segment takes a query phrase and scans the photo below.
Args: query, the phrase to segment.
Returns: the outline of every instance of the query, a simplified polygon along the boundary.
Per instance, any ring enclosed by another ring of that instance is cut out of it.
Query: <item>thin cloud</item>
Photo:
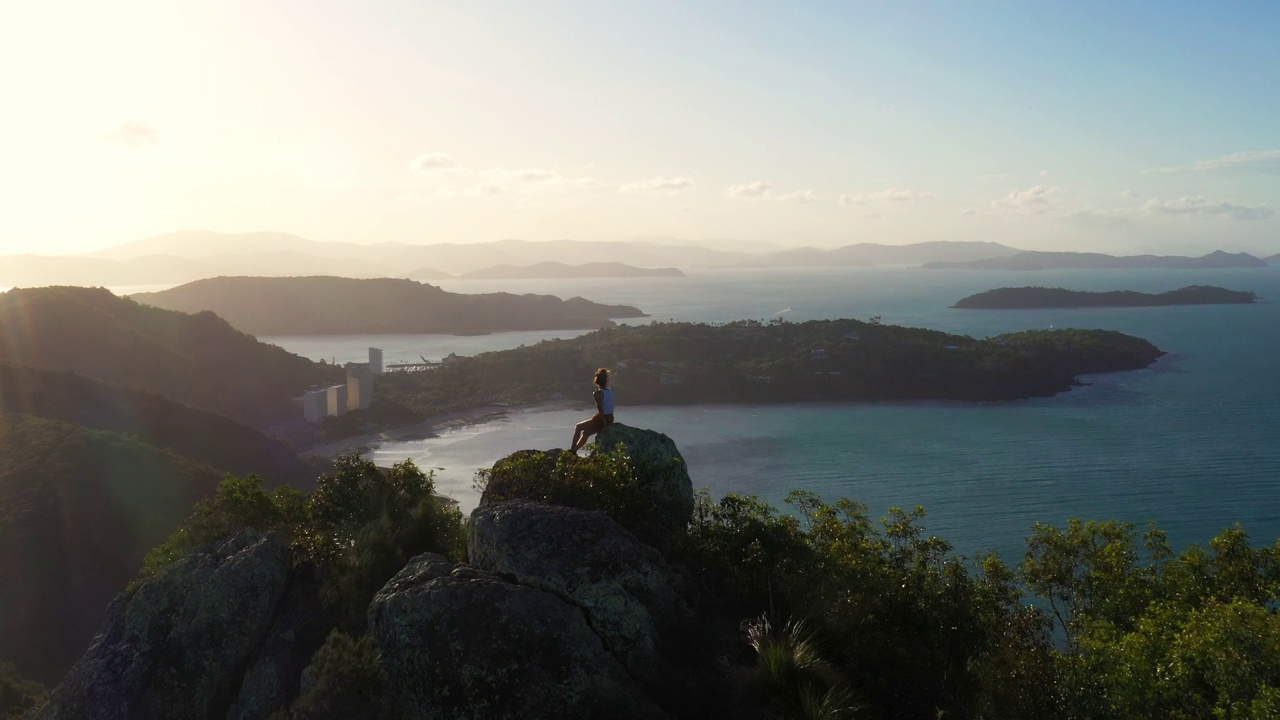
[[[1119,194],[1120,197],[1128,199],[1136,198],[1138,195],[1138,193],[1131,189],[1124,189]]]
[[[807,204],[816,202],[820,199],[814,189],[805,189],[803,190],[797,190],[779,197],[779,200],[795,202],[802,204]]]
[[[496,171],[506,173],[513,179],[520,182],[530,182],[537,183],[550,181],[560,179],[560,174],[553,170],[537,168],[531,168],[529,169],[520,169],[512,171]]]
[[[770,196],[772,191],[771,184],[761,181],[731,185],[724,191],[724,195],[732,199],[755,200],[766,198]]]
[[[849,194],[841,195],[839,201],[841,205],[848,206],[864,204],[869,201],[890,202],[908,202],[934,200],[935,196],[931,193],[917,191],[894,187],[862,195]]]
[[[985,181],[989,180],[1006,182],[1013,179],[1010,174],[1000,173],[996,174],[985,174],[977,176],[974,180],[981,181]]]
[[[1280,149],[1271,151],[1250,151],[1231,154],[1213,159],[1199,161],[1191,165],[1144,169],[1143,173],[1166,174],[1173,174],[1191,172],[1230,171],[1236,170],[1270,173],[1280,173]]]
[[[882,217],[882,214],[878,212],[867,212],[869,213],[864,213],[860,216],[864,219],[878,219]]]
[[[1058,191],[1057,186],[1036,185],[1024,190],[1012,191],[1003,198],[992,201],[991,206],[992,210],[999,214],[1042,215],[1047,213],[1054,205],[1054,197]]]
[[[636,193],[658,193],[673,194],[678,193],[693,186],[694,182],[691,178],[683,177],[655,177],[647,180],[633,182],[621,186],[618,191],[625,194]]]
[[[1229,201],[1213,201],[1201,196],[1187,196],[1176,199],[1163,201],[1158,198],[1153,198],[1143,205],[1143,211],[1153,215],[1186,216],[1198,216],[1217,217],[1242,221],[1253,221],[1269,219],[1275,215],[1274,211],[1263,205],[1250,206],[1237,204]]]
[[[1087,230],[1120,229],[1133,226],[1133,218],[1136,212],[1135,208],[1085,208],[1064,216],[1061,221]]]
[[[410,170],[420,174],[427,174],[438,171],[457,169],[459,165],[450,155],[443,153],[434,152],[421,154],[410,163]]]
[[[159,131],[155,128],[141,123],[131,122],[125,122],[115,129],[106,134],[106,139],[111,142],[131,148],[140,148],[159,144]]]

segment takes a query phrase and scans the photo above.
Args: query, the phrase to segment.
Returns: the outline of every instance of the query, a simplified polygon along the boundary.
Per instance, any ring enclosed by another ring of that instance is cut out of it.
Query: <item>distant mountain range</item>
[[[616,262],[590,263],[579,265],[572,265],[556,262],[544,262],[526,266],[500,265],[461,274],[459,279],[550,279],[573,278],[624,278],[647,277],[684,277],[684,273],[674,267],[662,268],[641,268]]]
[[[26,287],[57,284],[98,286],[171,285],[220,276],[261,276],[280,277],[335,276],[358,278],[391,277],[433,281],[508,267],[536,266],[547,263],[578,267],[620,263],[638,269],[668,269],[887,266],[922,266],[940,268],[1035,269],[1063,267],[1061,258],[1079,256],[1077,267],[1131,267],[1108,264],[1113,256],[1090,253],[1034,253],[992,242],[926,242],[903,245],[858,243],[830,249],[808,247],[779,249],[757,243],[740,243],[741,251],[729,240],[707,241],[708,246],[668,237],[614,242],[564,240],[540,242],[511,240],[477,243],[437,243],[433,244],[320,242],[285,233],[267,232],[224,234],[202,231],[183,231],[126,243],[87,255],[67,256],[15,255],[0,257],[0,287]],[[1223,265],[1172,265],[1168,267],[1218,267]],[[1266,262],[1280,263],[1279,255]],[[510,278],[536,276],[508,274]],[[571,277],[556,273],[548,277]]]
[[[255,277],[224,277],[197,281],[161,292],[132,295],[137,301],[165,309],[191,313],[211,311],[241,331],[257,335],[290,335],[420,333],[476,334],[510,330],[593,329],[608,324],[612,318],[644,317],[644,313],[635,307],[598,304],[578,297],[565,300],[549,295],[517,295],[506,293],[474,294],[449,293],[434,286],[403,279],[357,279],[334,277],[273,278]]]
[[[1217,251],[1198,257],[1144,255],[1128,256],[1116,256],[1094,253],[1026,251],[1003,257],[983,259],[965,262],[928,262],[922,266],[927,269],[1019,270],[1078,269],[1147,269],[1154,268],[1177,269],[1203,269],[1257,267],[1266,267],[1268,262],[1246,253],[1229,253]]]

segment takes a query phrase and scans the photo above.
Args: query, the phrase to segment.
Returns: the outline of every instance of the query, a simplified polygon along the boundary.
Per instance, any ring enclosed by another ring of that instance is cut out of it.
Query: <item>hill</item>
[[[1154,294],[1130,291],[1090,292],[1043,287],[999,288],[975,294],[961,299],[951,307],[961,309],[1017,309],[1050,308],[1127,307],[1218,304],[1246,304],[1256,302],[1256,293],[1245,291],[1234,291],[1212,286],[1189,286],[1180,289]]]
[[[1267,266],[1265,262],[1247,253],[1229,253],[1217,251],[1198,257],[1142,255],[1128,256],[1117,256],[1095,253],[1024,251],[1014,255],[963,262],[927,262],[922,267],[929,269],[1029,270],[1064,269],[1206,269]]]
[[[859,243],[832,249],[803,248],[773,252],[764,256],[768,265],[774,267],[801,266],[853,266],[918,265],[929,262],[960,262],[1014,255],[1022,251],[997,243],[989,242],[935,241],[901,245],[889,245],[873,243]]]
[[[211,492],[224,473],[119,433],[87,429],[75,424],[16,415],[0,417],[0,505],[0,622],[0,659],[16,662],[25,674],[45,682],[55,680],[87,646],[107,604],[137,572],[147,551],[173,532],[195,502]]]
[[[1263,260],[1269,265],[1280,265],[1280,254],[1276,254],[1268,257]]]
[[[341,371],[316,364],[240,332],[212,313],[186,314],[143,305],[99,288],[53,287],[11,290],[0,295],[0,361],[47,370],[70,371],[101,382],[152,392],[188,405],[218,413],[257,427],[297,416],[292,400],[313,384],[336,378]]]
[[[548,341],[526,347],[465,358],[431,372],[389,374],[383,381],[384,396],[425,413],[500,402],[527,404],[561,394],[577,397],[597,366],[613,367],[620,398],[627,404],[770,403],[813,401],[912,400],[992,401],[1051,395],[1074,388],[1078,374],[1145,368],[1164,353],[1147,341],[1115,332],[1096,330],[1026,331],[981,340],[924,329],[889,326],[847,319],[798,323],[742,321],[722,325],[666,323],[608,328],[573,339]]]
[[[684,273],[675,268],[642,268],[615,262],[572,265],[556,262],[543,262],[528,266],[498,265],[462,274],[460,279],[550,279],[573,278],[624,278],[647,277],[683,277]]]
[[[608,323],[611,318],[643,318],[644,314],[634,307],[601,305],[578,297],[564,300],[550,295],[458,294],[409,280],[388,278],[363,280],[333,277],[285,278],[225,277],[198,281],[166,291],[132,296],[138,301],[161,308],[186,312],[212,311],[242,331],[258,335],[298,335],[408,333],[480,334],[508,330],[594,328]]]
[[[201,463],[239,474],[257,474],[276,484],[308,485],[314,479],[314,468],[303,462],[289,447],[236,420],[174,401],[149,392],[104,384],[70,372],[39,370],[0,363],[0,414],[16,413],[81,425],[87,429],[104,430],[132,437],[142,442]]]

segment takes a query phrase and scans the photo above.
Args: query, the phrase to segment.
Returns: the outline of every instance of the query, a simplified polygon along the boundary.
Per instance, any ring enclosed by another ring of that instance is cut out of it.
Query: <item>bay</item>
[[[1280,326],[1280,268],[1174,271],[937,272],[914,269],[827,268],[823,269],[711,271],[680,278],[493,281],[446,281],[441,286],[453,292],[538,292],[635,305],[659,320],[711,321],[779,317],[795,320],[878,316],[886,323],[930,328],[981,337],[1032,328],[1073,327],[1114,329],[1149,339],[1170,354],[1148,370],[1086,377],[1089,385],[1058,396],[1010,403],[911,403],[744,406],[626,407],[625,372],[616,375],[620,421],[670,434],[685,455],[695,485],[717,496],[733,491],[753,494],[777,505],[793,489],[810,489],[831,500],[844,496],[866,503],[875,517],[891,506],[925,506],[927,528],[965,553],[993,550],[1016,560],[1035,521],[1061,524],[1069,517],[1159,522],[1177,546],[1203,542],[1237,521],[1261,544],[1280,537],[1280,380],[1277,376]],[[530,408],[493,422],[451,430],[436,438],[374,446],[371,456],[381,464],[408,458],[437,471],[439,487],[469,510],[477,499],[470,483],[475,471],[518,449],[565,447],[580,411]],[[949,306],[963,296],[995,287],[1033,285],[1089,290],[1165,291],[1196,283],[1257,292],[1264,300],[1253,305],[1115,309],[1008,311],[952,310]],[[524,332],[474,337],[396,336],[402,347],[435,359],[447,346],[462,355],[507,348],[543,339]],[[314,359],[353,352],[389,338],[270,339]],[[590,378],[584,378],[584,400],[590,391]]]

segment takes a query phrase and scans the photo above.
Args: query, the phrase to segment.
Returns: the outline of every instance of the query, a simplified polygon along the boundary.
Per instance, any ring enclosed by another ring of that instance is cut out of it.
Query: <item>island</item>
[[[631,278],[654,277],[683,277],[684,273],[675,267],[653,268],[643,268],[616,262],[599,262],[574,265],[557,262],[542,262],[527,266],[497,265],[461,274],[459,278],[464,280],[479,279],[554,279],[577,278]]]
[[[1102,269],[1209,269],[1255,267],[1267,267],[1267,262],[1246,253],[1231,253],[1217,251],[1198,257],[1145,255],[1119,256],[1097,253],[1026,251],[1010,255],[963,262],[951,262],[937,261],[924,263],[921,267],[928,269],[1001,270]]]
[[[594,329],[611,323],[612,319],[647,317],[639,309],[629,306],[599,304],[577,296],[566,300],[550,295],[497,293],[477,294],[451,293],[431,285],[404,279],[359,279],[323,276],[319,277],[223,277],[201,280],[160,292],[131,295],[138,302],[165,309],[191,313],[211,311],[242,332],[257,335],[318,335],[406,333],[471,335],[520,330]]]
[[[955,303],[951,308],[962,309],[1032,309],[1055,308],[1108,308],[1222,304],[1249,304],[1257,301],[1257,294],[1247,291],[1235,291],[1213,286],[1189,286],[1157,294],[1127,291],[1092,292],[1042,287],[999,288],[968,296]]]
[[[595,368],[613,368],[620,402],[627,404],[776,403],[820,401],[890,401],[925,400],[1000,401],[1052,395],[1079,385],[1082,374],[1146,368],[1165,353],[1146,340],[1108,330],[1035,330],[980,339],[924,329],[893,326],[851,319],[800,322],[748,321],[714,324],[676,322],[606,328],[574,339],[545,341],[531,346],[465,358],[430,371],[387,374],[377,390],[387,400],[428,415],[488,404],[526,404],[566,397],[584,397]]]

